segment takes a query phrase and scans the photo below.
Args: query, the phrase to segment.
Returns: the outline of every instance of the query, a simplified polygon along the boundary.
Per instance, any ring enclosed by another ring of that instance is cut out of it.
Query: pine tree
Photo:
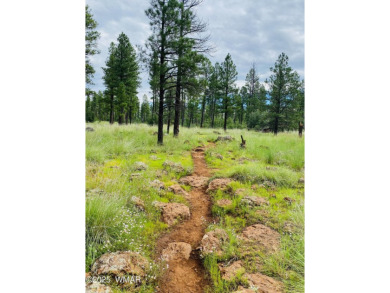
[[[231,103],[231,98],[232,100],[231,94],[233,93],[234,85],[235,80],[236,82],[237,76],[238,74],[236,70],[236,66],[234,64],[230,54],[228,54],[225,59],[223,63],[221,65],[220,75],[221,87],[223,91],[223,100],[224,122],[224,131],[226,131],[227,126],[227,122],[229,110],[229,107]]]
[[[166,87],[166,83],[171,76],[172,72],[176,67],[169,62],[175,55],[175,44],[178,34],[178,29],[177,25],[178,21],[178,2],[175,0],[151,0],[151,7],[145,12],[150,21],[153,34],[148,40],[147,46],[150,50],[151,59],[158,57],[158,63],[156,63],[156,72],[158,72],[158,94],[159,98],[158,121],[158,144],[163,144],[163,130],[164,98]]]
[[[103,80],[106,87],[106,91],[105,92],[106,96],[108,96],[108,100],[110,111],[110,124],[114,124],[114,113],[115,99],[116,91],[118,83],[118,77],[116,73],[116,47],[115,45],[112,41],[109,48],[109,56],[106,61],[106,67],[102,68],[104,72]]]
[[[85,10],[86,15],[85,20],[86,20],[85,27],[85,71],[86,85],[93,85],[92,79],[96,70],[93,67],[90,62],[90,58],[89,57],[100,53],[97,47],[97,42],[100,37],[100,33],[95,30],[98,24],[94,19],[90,9],[88,5],[86,5]]]
[[[125,113],[126,118],[129,118],[131,123],[137,101],[137,89],[140,83],[139,74],[139,68],[136,57],[136,53],[130,42],[128,37],[123,33],[121,33],[118,38],[118,44],[115,51],[115,71],[119,83],[123,83],[126,93],[126,103],[121,103],[121,107],[125,109],[119,108],[119,113]]]
[[[300,85],[299,76],[288,64],[288,57],[285,53],[279,54],[279,56],[274,66],[270,68],[272,74],[266,82],[270,87],[269,110],[272,127],[275,136],[281,128],[284,129],[288,127],[291,112],[294,108],[294,101]]]

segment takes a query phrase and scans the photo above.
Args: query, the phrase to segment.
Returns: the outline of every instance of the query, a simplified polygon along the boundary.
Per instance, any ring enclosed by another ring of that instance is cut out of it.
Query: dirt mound
[[[232,201],[228,199],[219,199],[221,200],[217,200],[216,204],[220,207],[226,207],[231,205],[232,203]]]
[[[145,276],[146,272],[145,272],[149,265],[147,259],[137,253],[129,251],[124,251],[122,252],[106,253],[96,260],[92,267],[91,271],[93,275],[111,275],[122,276],[128,274],[139,276]]]
[[[257,291],[255,292],[272,293],[282,293],[283,291],[283,285],[281,282],[274,279],[265,275],[258,273],[254,274],[245,274],[244,276],[248,281],[249,285],[252,287],[256,287]]]
[[[186,192],[179,184],[175,184],[168,187],[168,191],[173,192],[175,194],[182,195],[186,197],[189,196],[188,192]]]
[[[210,182],[207,190],[205,191],[208,193],[211,191],[222,190],[226,189],[227,185],[232,181],[230,178],[217,178],[219,179],[215,179]]]
[[[203,257],[204,256],[211,253],[215,253],[218,255],[222,255],[222,246],[224,242],[228,240],[228,236],[225,230],[218,228],[214,230],[206,233],[203,237],[201,241],[200,249],[202,253]]]
[[[162,211],[163,221],[170,226],[174,225],[175,224],[180,220],[184,220],[189,218],[190,216],[190,211],[188,207],[186,205],[178,203],[167,203],[162,207]]]
[[[180,179],[179,182],[183,184],[188,185],[192,187],[199,188],[203,188],[207,186],[209,178],[208,177],[196,176],[187,176]]]
[[[279,233],[264,225],[260,224],[255,224],[244,229],[240,236],[240,238],[246,242],[252,243],[264,247],[268,251],[274,252],[278,250],[280,246],[280,237]]]
[[[88,293],[111,293],[113,292],[111,288],[110,287],[99,282],[95,281],[96,282],[89,283],[86,285],[86,289],[85,292]]]
[[[243,266],[242,261],[236,261],[231,264],[231,265],[224,267],[226,266],[219,265],[219,269],[221,274],[222,279],[229,281],[232,281],[237,275],[238,274],[242,274],[245,272],[245,268]]]
[[[167,248],[165,248],[162,252],[162,259],[167,260],[165,261],[180,260],[184,260],[182,259],[188,260],[190,256],[192,249],[190,244],[183,242],[171,242],[173,243],[169,243]]]

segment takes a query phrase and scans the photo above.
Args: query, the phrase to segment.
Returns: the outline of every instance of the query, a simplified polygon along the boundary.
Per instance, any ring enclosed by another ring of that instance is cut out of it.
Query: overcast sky
[[[273,66],[279,54],[284,52],[288,55],[290,66],[304,79],[304,0],[204,0],[197,10],[197,15],[208,24],[208,30],[211,36],[210,40],[216,51],[209,57],[212,63],[223,61],[226,55],[230,53],[238,71],[237,86],[245,85],[245,77],[254,62],[260,78],[263,82],[270,74],[269,68]],[[149,6],[149,0],[86,0],[98,24],[97,30],[102,34],[98,44],[101,53],[92,57],[91,61],[96,71],[93,81],[95,85],[91,87],[94,91],[105,90],[102,79],[103,73],[101,67],[105,66],[105,61],[108,55],[108,49],[110,42],[115,42],[119,34],[123,32],[128,36],[132,45],[144,45],[151,32],[148,19],[144,12]],[[142,80],[138,95],[141,101],[143,95],[151,96],[147,78],[147,72],[143,72],[141,76]]]

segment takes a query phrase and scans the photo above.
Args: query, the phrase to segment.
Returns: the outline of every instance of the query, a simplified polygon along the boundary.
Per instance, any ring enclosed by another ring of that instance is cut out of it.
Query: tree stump
[[[241,136],[242,141],[240,145],[242,149],[243,148],[246,148],[246,139],[245,141],[242,135]]]

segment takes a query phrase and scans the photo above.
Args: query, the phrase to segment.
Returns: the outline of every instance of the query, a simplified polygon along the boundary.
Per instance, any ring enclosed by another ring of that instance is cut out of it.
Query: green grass
[[[281,133],[277,136],[244,130],[228,130],[227,134],[236,139],[230,142],[218,142],[206,152],[206,161],[211,169],[215,170],[214,177],[230,177],[235,180],[225,192],[219,191],[212,195],[213,202],[223,198],[230,199],[234,202],[230,207],[221,208],[214,205],[212,211],[216,222],[207,229],[224,228],[229,236],[229,240],[223,248],[223,256],[208,255],[204,260],[204,264],[211,278],[213,287],[210,292],[233,292],[240,285],[247,285],[246,281],[241,275],[229,282],[221,279],[218,268],[218,263],[227,262],[232,259],[242,259],[247,271],[253,272],[258,270],[254,264],[259,261],[262,263],[262,272],[283,282],[287,292],[303,292],[304,277],[304,207],[303,186],[298,184],[298,179],[304,176],[304,140],[298,138],[298,133]],[[93,263],[99,256],[109,251],[128,250],[137,251],[153,264],[155,243],[160,234],[167,231],[167,225],[161,222],[160,212],[152,205],[152,201],[177,202],[188,204],[184,197],[165,191],[159,192],[151,187],[149,183],[157,178],[167,186],[174,184],[177,179],[192,172],[193,164],[190,151],[198,145],[205,145],[224,134],[223,130],[217,129],[221,134],[214,133],[215,129],[181,128],[179,138],[175,138],[171,135],[164,135],[164,146],[157,146],[156,128],[145,125],[110,125],[104,121],[86,125],[94,128],[95,132],[86,132],[86,271],[90,270]],[[245,227],[257,223],[264,223],[282,234],[282,248],[276,255],[266,255],[257,251],[244,251],[237,236]],[[238,188],[246,188],[250,194],[267,198],[271,205],[253,208],[241,202],[242,196],[233,195]],[[160,273],[159,268],[154,265],[150,271],[151,281],[137,288],[135,292],[153,292],[156,285],[154,281]],[[135,195],[145,202],[145,212],[137,209],[131,199]],[[163,165],[166,160],[183,166],[183,172],[178,172]],[[147,169],[139,171],[134,170],[136,161],[147,164]],[[287,233],[284,228],[286,222],[293,223],[295,230],[291,233]],[[241,133],[247,141],[247,148],[243,149],[239,146]],[[263,183],[269,187],[251,190],[251,185]],[[294,200],[291,204],[283,200],[286,196]],[[114,292],[124,292],[114,286]],[[223,160],[217,158],[217,154],[223,155]],[[139,175],[130,179],[135,172]],[[275,185],[271,189],[267,184]]]

